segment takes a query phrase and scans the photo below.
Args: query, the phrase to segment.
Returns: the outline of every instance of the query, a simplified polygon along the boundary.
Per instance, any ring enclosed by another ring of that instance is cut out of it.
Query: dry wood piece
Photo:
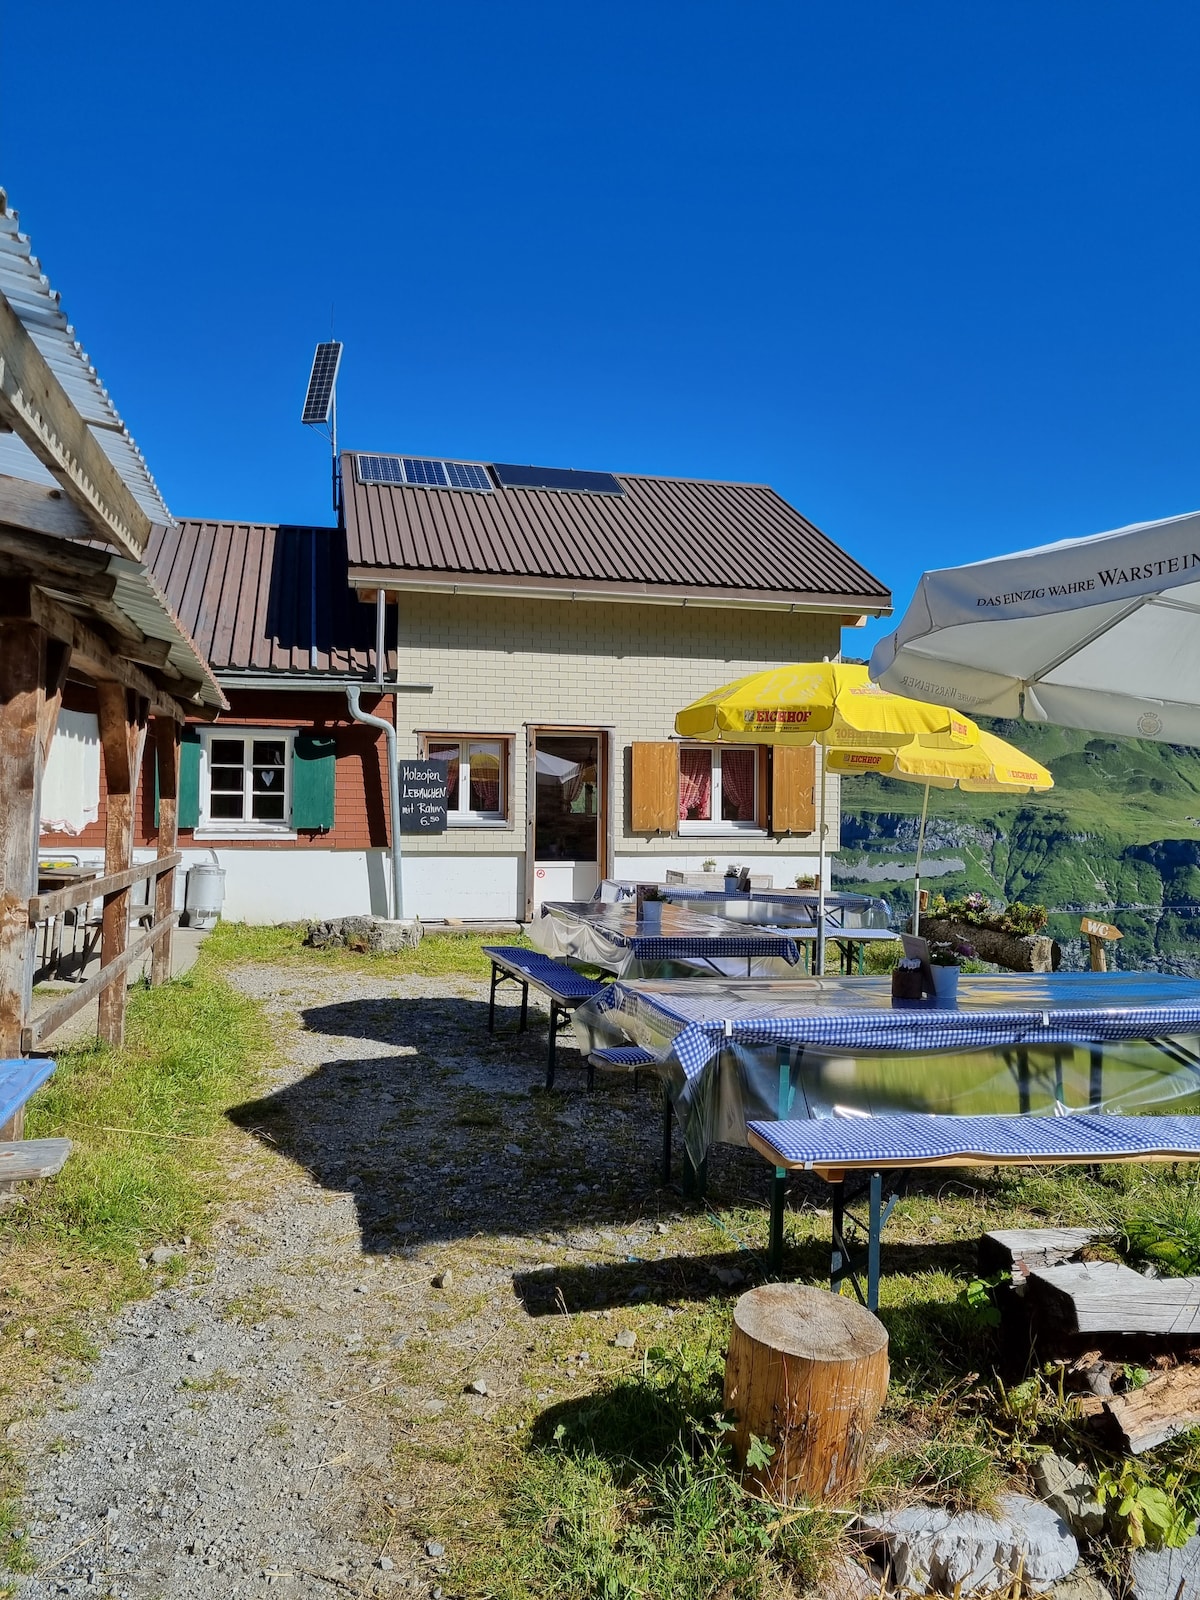
[[[979,1264],[984,1273],[1011,1270],[1013,1284],[1022,1283],[1030,1272],[1071,1260],[1080,1255],[1095,1236],[1092,1230],[1077,1228],[996,1230],[981,1236],[979,1247]]]
[[[1174,1336],[1194,1336],[1200,1332],[1200,1279],[1149,1279],[1121,1264],[1109,1262],[1063,1264],[1031,1272],[1026,1283],[1026,1304],[1034,1326],[1069,1334],[1152,1334]]]
[[[751,1488],[782,1503],[835,1504],[856,1492],[866,1475],[868,1435],[885,1397],[888,1383],[887,1332],[880,1321],[857,1303],[824,1290],[797,1285],[771,1284],[747,1292],[735,1306],[725,1377],[725,1408],[737,1417],[731,1443]],[[772,1448],[770,1459],[763,1466],[746,1466],[752,1436]]]
[[[920,936],[936,941],[961,940],[971,945],[981,959],[1015,971],[1048,972],[1058,970],[1062,953],[1056,941],[1044,935],[1019,936],[958,921],[952,918],[927,918],[922,916],[920,920]]]
[[[1182,1366],[1150,1378],[1142,1387],[1104,1401],[1103,1413],[1119,1431],[1126,1448],[1133,1454],[1141,1454],[1179,1433],[1200,1425],[1200,1370],[1192,1366]]]

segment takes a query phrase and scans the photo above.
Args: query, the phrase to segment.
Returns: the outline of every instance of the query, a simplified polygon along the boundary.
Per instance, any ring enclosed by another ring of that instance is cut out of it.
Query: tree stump
[[[889,1375],[886,1329],[875,1316],[850,1299],[819,1289],[791,1284],[770,1284],[751,1290],[740,1298],[735,1308],[725,1374],[725,1408],[737,1418],[731,1439],[735,1456],[750,1488],[781,1503],[836,1504],[855,1494],[866,1476],[868,1435],[886,1395]],[[774,1451],[764,1466],[746,1465],[752,1435]]]

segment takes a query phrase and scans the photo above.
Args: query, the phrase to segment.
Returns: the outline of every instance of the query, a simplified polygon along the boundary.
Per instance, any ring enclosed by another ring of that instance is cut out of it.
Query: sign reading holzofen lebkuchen
[[[398,763],[400,810],[400,828],[402,833],[441,833],[446,830],[449,779],[446,767],[440,763],[427,761],[402,761]]]

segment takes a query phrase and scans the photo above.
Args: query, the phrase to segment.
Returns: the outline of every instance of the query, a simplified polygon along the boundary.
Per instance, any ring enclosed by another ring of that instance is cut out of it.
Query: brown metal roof
[[[575,588],[645,599],[679,596],[774,601],[874,612],[890,611],[891,591],[768,486],[620,475],[621,495],[494,487],[488,492],[358,482],[352,453],[341,457],[350,580],[368,588],[382,580],[421,582],[437,575],[468,575],[482,585]]]
[[[346,535],[339,529],[303,526],[183,521],[175,529],[154,528],[146,560],[183,624],[216,671],[289,672],[360,676],[373,670],[374,614],[348,585]]]

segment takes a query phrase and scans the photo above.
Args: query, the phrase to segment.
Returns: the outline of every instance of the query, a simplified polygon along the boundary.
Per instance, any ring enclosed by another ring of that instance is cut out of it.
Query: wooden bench
[[[534,988],[548,998],[550,1012],[546,1080],[546,1089],[553,1088],[556,1066],[556,1047],[558,1030],[578,1005],[591,998],[605,986],[601,981],[585,977],[566,964],[537,951],[519,947],[482,947],[492,964],[488,1022],[489,1032],[495,1032],[495,1000],[498,987],[505,982],[517,982],[522,992],[518,1032],[524,1031],[527,1025],[529,989]],[[592,1084],[595,1069],[588,1063],[588,1087]]]
[[[55,1062],[43,1059],[0,1060],[0,1201],[10,1194],[15,1183],[50,1176],[60,1171],[72,1149],[68,1139],[23,1140],[24,1103],[54,1073]]]
[[[1200,1159],[1200,1116],[1126,1116],[1073,1112],[1065,1116],[896,1114],[748,1123],[748,1143],[776,1168],[771,1191],[769,1262],[775,1272],[782,1264],[785,1186],[788,1173],[810,1172],[830,1183],[833,1193],[831,1288],[848,1278],[860,1301],[873,1311],[878,1305],[880,1235],[895,1203],[895,1195],[884,1207],[881,1178],[885,1171],[922,1170],[941,1167],[1094,1163],[1164,1162]],[[845,1182],[856,1174],[865,1177],[868,1212],[866,1224],[846,1209]],[[866,1238],[865,1248],[852,1253],[845,1236],[851,1224]],[[866,1263],[866,1293],[858,1275]]]

